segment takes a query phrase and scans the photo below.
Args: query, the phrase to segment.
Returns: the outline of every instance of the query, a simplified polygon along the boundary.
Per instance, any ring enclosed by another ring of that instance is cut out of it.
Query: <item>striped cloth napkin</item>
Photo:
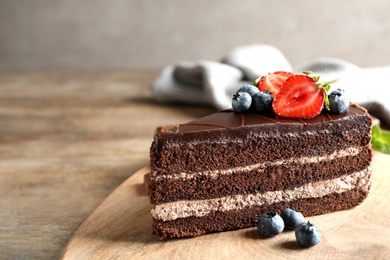
[[[218,109],[231,108],[232,94],[245,83],[251,82],[260,76],[275,71],[290,71],[294,72],[311,71],[321,76],[320,81],[339,79],[332,87],[331,91],[338,88],[344,89],[352,101],[364,107],[384,124],[390,125],[390,82],[386,79],[390,72],[390,66],[383,67],[361,68],[346,61],[334,58],[320,58],[298,68],[293,68],[283,54],[276,48],[270,45],[258,44],[235,48],[219,61],[213,61],[203,60],[194,62],[188,61],[182,61],[165,67],[154,81],[151,87],[155,100],[165,103],[182,103],[200,105],[211,105]]]

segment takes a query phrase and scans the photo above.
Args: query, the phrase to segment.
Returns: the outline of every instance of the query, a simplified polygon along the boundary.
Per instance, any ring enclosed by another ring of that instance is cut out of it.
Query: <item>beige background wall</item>
[[[180,60],[219,59],[227,52],[237,46],[255,43],[267,43],[278,47],[295,67],[322,56],[341,58],[362,66],[371,66],[390,65],[390,0],[339,0],[321,1],[299,0],[292,1],[272,0],[197,0],[159,0],[153,1],[135,0],[0,0],[0,70],[62,69],[157,69]]]

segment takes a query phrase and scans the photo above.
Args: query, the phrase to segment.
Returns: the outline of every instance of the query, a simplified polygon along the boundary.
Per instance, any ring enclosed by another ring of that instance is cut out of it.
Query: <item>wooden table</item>
[[[115,199],[105,200],[113,192],[123,196],[130,196],[124,189],[123,183],[134,173],[149,164],[149,149],[155,127],[159,125],[183,122],[211,113],[215,109],[207,108],[156,104],[152,99],[149,87],[157,73],[151,72],[66,72],[6,73],[0,75],[0,259],[55,259],[59,257],[75,231],[100,203],[104,202],[95,213],[117,205]],[[380,200],[381,191],[388,193],[388,180],[390,156],[381,154],[373,160],[378,166],[375,178],[380,179],[386,178],[386,182],[376,182],[372,195],[364,206],[358,210],[368,209],[373,201]],[[243,242],[237,245],[257,255],[256,247],[255,234],[251,231],[228,232],[215,235],[225,242],[229,239],[237,239],[237,234],[244,234],[248,242]],[[389,224],[388,217],[381,216],[381,222],[375,223],[376,231],[388,232]],[[269,248],[267,257],[272,257],[272,245],[276,240],[268,240],[262,243],[263,250]],[[191,240],[178,240],[160,245],[167,248],[168,245],[191,244]],[[353,248],[357,252],[380,252],[384,247],[372,250]],[[325,239],[324,246],[318,250],[333,248],[330,241]],[[293,254],[295,246],[287,242],[288,247],[280,250],[287,250]],[[323,220],[330,219],[344,214],[336,212],[336,215],[326,215]],[[359,234],[364,233],[364,227],[358,226]],[[225,243],[224,253],[235,248],[227,248]],[[380,202],[378,207],[385,207],[384,202]],[[138,178],[128,183],[140,182]],[[148,199],[142,198],[145,204]],[[332,237],[330,230],[327,236]],[[84,227],[88,227],[89,220]],[[154,242],[154,246],[160,246]]]
[[[156,74],[152,72],[124,72],[110,73],[89,72],[67,73],[44,72],[38,73],[0,73],[0,259],[53,259],[58,258],[74,232],[95,207],[132,174],[149,163],[149,149],[155,127],[161,124],[171,124],[182,122],[205,115],[214,110],[210,108],[159,105],[152,100],[149,87]]]

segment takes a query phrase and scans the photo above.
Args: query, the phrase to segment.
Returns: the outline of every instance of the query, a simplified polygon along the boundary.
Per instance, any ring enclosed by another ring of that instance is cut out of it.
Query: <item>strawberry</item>
[[[317,83],[319,76],[309,76],[311,72],[304,72],[304,75],[298,74],[290,77],[286,79],[279,91],[275,96],[273,103],[273,108],[275,113],[281,116],[291,118],[302,118],[307,119],[312,118],[321,113],[325,101],[325,106],[328,106],[327,94],[326,93],[330,88],[330,84],[336,81],[332,81],[321,83]]]
[[[257,79],[255,82],[255,86],[257,86],[258,87],[260,91],[267,90],[271,92],[274,96],[279,92],[279,90],[286,79],[294,75],[293,73],[285,71],[275,71],[277,72],[270,73]]]

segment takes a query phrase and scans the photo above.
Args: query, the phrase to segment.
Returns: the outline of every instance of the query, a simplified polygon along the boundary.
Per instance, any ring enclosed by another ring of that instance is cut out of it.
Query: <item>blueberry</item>
[[[255,93],[259,92],[259,89],[256,87],[252,85],[248,84],[244,84],[240,89],[238,89],[236,93],[243,92],[245,92],[251,95],[252,97]]]
[[[232,104],[232,106],[235,112],[240,113],[249,109],[251,105],[252,101],[252,99],[251,95],[245,92],[240,92],[233,95]]]
[[[329,94],[328,96],[329,104],[329,109],[332,114],[342,114],[347,112],[349,108],[349,103],[350,103],[349,99],[344,90],[338,89]]]
[[[260,91],[253,94],[252,99],[252,108],[253,108],[255,112],[268,114],[272,112],[273,111],[272,104],[273,100],[273,96],[272,93],[266,90],[262,91]]]
[[[321,239],[321,234],[315,225],[309,222],[303,222],[296,227],[295,232],[296,239],[299,244],[304,247],[311,247],[319,243]]]
[[[269,212],[262,215],[260,217],[258,221],[257,228],[260,233],[265,236],[268,237],[274,236],[281,233],[283,231],[284,227],[284,223],[282,218],[277,214],[273,212]]]
[[[298,211],[296,211],[292,208],[287,208],[282,212],[281,216],[284,221],[286,227],[291,229],[295,229],[297,225],[303,222],[304,221],[304,217],[302,213]]]

